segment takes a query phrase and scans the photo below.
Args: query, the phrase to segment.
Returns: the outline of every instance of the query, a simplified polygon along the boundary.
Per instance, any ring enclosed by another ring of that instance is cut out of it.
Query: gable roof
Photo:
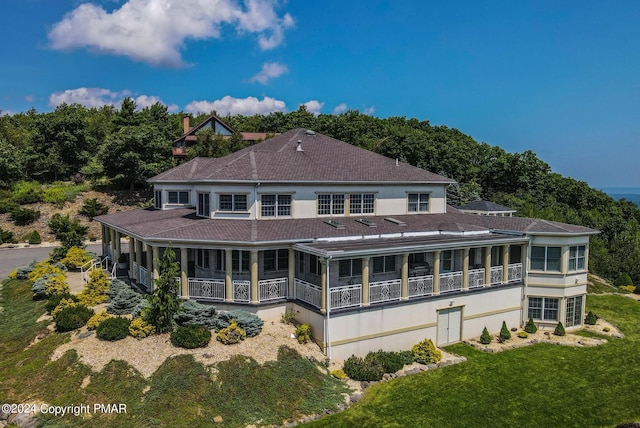
[[[488,201],[479,200],[477,201],[473,201],[466,204],[457,208],[458,210],[463,211],[470,211],[493,212],[511,212],[513,213],[517,211],[511,208]]]
[[[436,183],[443,184],[453,183],[453,180],[389,158],[324,135],[298,128],[289,131],[221,158],[196,158],[150,179],[150,183],[185,181],[215,182],[222,181],[257,182],[376,182]]]
[[[214,129],[216,123],[226,129],[230,134],[234,134],[236,131],[224,122],[217,116],[215,114],[211,114],[197,125],[184,130],[184,134],[175,140],[174,141],[174,145],[179,142],[185,140],[189,140],[191,136],[195,142],[196,134],[197,132],[211,122],[213,123],[211,125]],[[185,128],[188,127],[189,117],[185,116],[184,120],[187,122],[184,124]]]

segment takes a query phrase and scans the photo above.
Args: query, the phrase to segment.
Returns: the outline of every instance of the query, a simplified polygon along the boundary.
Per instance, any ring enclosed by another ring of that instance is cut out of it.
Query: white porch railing
[[[399,300],[401,296],[401,279],[397,279],[393,280],[388,280],[369,283],[369,297],[370,303],[375,303],[395,300]]]
[[[428,275],[424,276],[412,277],[408,278],[408,295],[411,299],[411,297],[427,296],[433,294],[433,275]]]
[[[321,287],[317,285],[313,284],[297,278],[296,277],[294,282],[295,288],[295,295],[296,299],[301,300],[317,308],[321,308]]]
[[[468,285],[469,289],[480,288],[484,287],[484,281],[485,271],[484,267],[479,269],[472,269],[468,271]]]
[[[259,296],[259,301],[266,301],[287,298],[288,278],[275,278],[277,279],[258,280]]]
[[[101,266],[101,262],[100,259],[92,259],[80,267],[81,277],[85,283],[89,281],[89,273],[94,269],[99,266]]]
[[[330,308],[333,309],[360,306],[362,301],[362,285],[359,284],[330,288]]]
[[[458,291],[462,289],[462,272],[452,272],[440,274],[440,293],[445,293],[454,291]]]
[[[522,263],[516,263],[514,264],[509,264],[508,267],[508,282],[516,282],[522,280]]]
[[[492,266],[490,270],[490,285],[495,285],[502,284],[502,266]]]
[[[138,282],[144,286],[147,287],[148,285],[147,274],[147,270],[145,267],[141,266],[139,268],[139,273]]]
[[[188,278],[188,294],[190,298],[209,300],[224,301],[225,297],[225,279]]]
[[[136,276],[136,275],[139,271],[138,266],[136,261],[133,261],[132,264],[132,269],[129,274],[131,278],[137,279]]]
[[[236,302],[250,302],[250,280],[233,280],[233,300]]]

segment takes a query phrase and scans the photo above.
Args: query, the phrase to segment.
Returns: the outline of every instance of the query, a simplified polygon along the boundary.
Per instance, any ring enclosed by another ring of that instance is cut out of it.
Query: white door
[[[462,309],[460,306],[455,308],[443,309],[439,311],[438,318],[438,331],[437,346],[442,346],[460,341],[461,335]]]

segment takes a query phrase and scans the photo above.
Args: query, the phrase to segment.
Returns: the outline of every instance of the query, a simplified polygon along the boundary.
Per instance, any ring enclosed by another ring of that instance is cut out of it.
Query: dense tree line
[[[603,192],[589,187],[587,183],[557,174],[533,152],[509,153],[498,147],[479,142],[457,130],[446,126],[433,126],[427,121],[402,117],[377,118],[351,110],[339,115],[312,114],[303,107],[294,112],[249,116],[238,115],[223,118],[236,131],[279,133],[298,127],[307,128],[437,173],[456,179],[460,183],[449,188],[450,204],[460,204],[477,199],[486,199],[517,209],[519,215],[584,225],[600,230],[601,234],[592,238],[590,248],[591,270],[610,278],[616,278],[622,272],[628,273],[636,283],[640,282],[640,208],[628,200],[616,201]],[[20,180],[37,180],[43,182],[72,178],[78,174],[96,180],[103,180],[120,187],[146,186],[146,179],[172,166],[171,149],[172,141],[181,135],[183,113],[169,114],[165,106],[158,104],[139,110],[131,99],[126,99],[119,109],[109,106],[94,108],[63,104],[50,113],[38,113],[33,110],[11,116],[0,116],[0,188],[8,188]],[[204,130],[198,137],[198,143],[189,152],[189,156],[223,156],[247,145],[237,137],[225,140]],[[202,115],[192,118],[191,124],[196,124],[208,115]]]

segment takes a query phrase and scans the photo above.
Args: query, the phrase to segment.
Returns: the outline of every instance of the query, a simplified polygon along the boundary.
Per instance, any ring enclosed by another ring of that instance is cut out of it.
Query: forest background
[[[222,120],[238,132],[281,133],[293,128],[306,128],[436,173],[455,179],[459,183],[448,188],[448,202],[454,206],[480,199],[496,202],[517,210],[517,215],[582,225],[602,232],[590,239],[590,271],[614,280],[624,273],[629,274],[635,284],[640,283],[640,208],[628,199],[617,200],[583,182],[556,173],[531,150],[520,153],[509,153],[499,147],[480,142],[454,128],[430,125],[429,121],[402,117],[378,118],[351,110],[338,115],[312,114],[303,106],[294,112],[250,116],[227,116]],[[171,143],[183,134],[183,113],[171,113],[160,103],[138,110],[134,101],[127,97],[119,107],[87,108],[78,104],[58,106],[53,112],[39,113],[34,110],[0,117],[0,211],[9,211],[30,198],[16,201],[16,194],[33,187],[34,182],[46,185],[62,181],[89,182],[95,188],[128,189],[146,189],[147,179],[173,166]],[[198,143],[188,151],[188,156],[223,156],[247,146],[238,135],[226,140],[204,129],[198,136]],[[191,116],[192,127],[210,115]]]

